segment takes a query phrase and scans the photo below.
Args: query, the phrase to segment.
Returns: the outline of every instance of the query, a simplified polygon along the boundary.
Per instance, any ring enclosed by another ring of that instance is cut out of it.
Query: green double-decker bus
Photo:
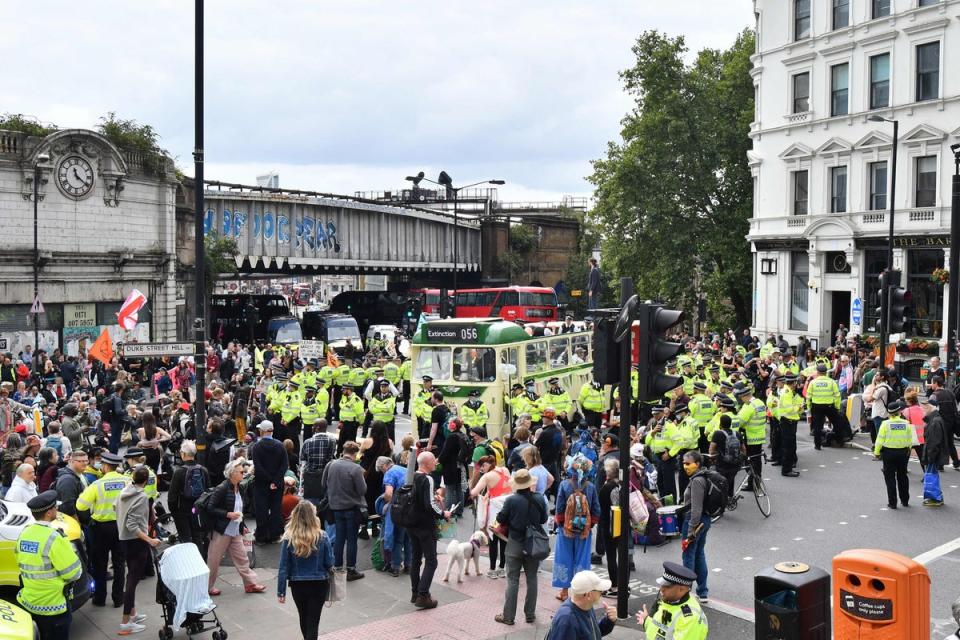
[[[489,411],[488,432],[490,438],[510,434],[510,425],[514,417],[505,401],[513,384],[533,381],[540,396],[548,389],[547,380],[556,376],[572,398],[576,399],[583,384],[590,384],[592,371],[591,332],[586,331],[546,337],[532,337],[518,324],[498,318],[437,320],[424,323],[413,337],[410,355],[413,363],[411,392],[415,397],[422,387],[422,376],[432,376],[434,387],[442,392],[447,403],[458,408],[467,400],[470,392],[476,388]]]

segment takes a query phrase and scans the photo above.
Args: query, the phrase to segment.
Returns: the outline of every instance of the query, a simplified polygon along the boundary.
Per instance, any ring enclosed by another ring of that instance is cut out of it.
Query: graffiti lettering
[[[266,240],[272,240],[276,229],[274,214],[267,210],[263,215],[263,238]]]
[[[252,233],[253,239],[259,239],[261,232],[262,220],[262,216],[258,213],[253,213],[253,231]]]
[[[224,237],[228,237],[231,235],[232,227],[232,219],[233,221],[232,213],[228,210],[225,209],[222,213],[221,218],[221,231],[220,235]]]
[[[204,235],[209,235],[212,231],[214,227],[216,214],[214,208],[208,208],[205,213],[204,220]]]
[[[284,215],[281,214],[277,216],[277,238],[279,243],[284,244],[289,244],[291,239],[290,232],[290,226],[288,218]]]
[[[247,214],[239,211],[233,211],[233,234],[234,238],[239,238],[243,230],[247,223]]]

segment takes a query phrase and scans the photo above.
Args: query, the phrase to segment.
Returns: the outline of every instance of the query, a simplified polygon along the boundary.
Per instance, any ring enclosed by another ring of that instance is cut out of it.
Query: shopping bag
[[[346,571],[333,568],[329,572],[327,606],[329,607],[336,603],[344,600],[346,595]]]
[[[924,476],[923,483],[924,491],[923,496],[925,500],[933,500],[938,502],[942,502],[943,498],[940,482],[940,477],[936,465],[931,464],[927,466]]]

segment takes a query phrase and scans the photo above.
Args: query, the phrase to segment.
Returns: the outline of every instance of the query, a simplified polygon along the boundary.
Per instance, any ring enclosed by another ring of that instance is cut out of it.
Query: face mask
[[[94,469],[98,469],[99,470],[101,468],[102,464],[101,462],[96,462],[92,465]]]
[[[684,470],[688,476],[692,476],[697,470],[697,465],[694,463],[683,463]]]

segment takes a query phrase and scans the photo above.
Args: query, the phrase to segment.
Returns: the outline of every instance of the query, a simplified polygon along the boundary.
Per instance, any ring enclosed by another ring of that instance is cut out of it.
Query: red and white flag
[[[121,307],[119,313],[117,313],[118,323],[123,330],[131,330],[136,326],[138,319],[138,311],[147,303],[147,298],[138,290],[134,288]]]

